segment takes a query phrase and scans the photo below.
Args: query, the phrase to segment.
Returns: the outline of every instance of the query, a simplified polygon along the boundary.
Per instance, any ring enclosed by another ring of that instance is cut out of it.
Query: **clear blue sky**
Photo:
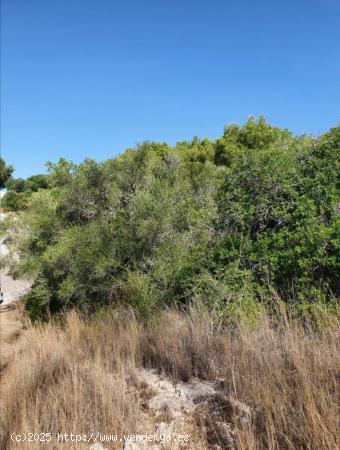
[[[102,160],[113,156],[143,140],[158,140],[172,143],[197,136],[214,138],[221,134],[225,123],[244,122],[249,115],[264,114],[269,121],[279,126],[292,128],[293,132],[318,134],[339,123],[340,117],[340,0],[120,0],[2,0],[1,82],[1,147],[4,158],[16,167],[15,177],[26,176],[43,171],[45,160],[57,160],[60,155],[79,163],[86,156]]]

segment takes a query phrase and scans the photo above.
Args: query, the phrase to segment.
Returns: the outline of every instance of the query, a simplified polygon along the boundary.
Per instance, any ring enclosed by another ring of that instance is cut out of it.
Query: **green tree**
[[[0,157],[0,189],[2,189],[6,187],[6,184],[11,177],[12,174],[14,169],[13,170],[13,166],[7,165],[2,157]]]

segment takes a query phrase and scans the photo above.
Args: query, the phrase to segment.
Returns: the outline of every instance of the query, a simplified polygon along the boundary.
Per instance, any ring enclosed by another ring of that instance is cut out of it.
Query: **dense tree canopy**
[[[273,127],[262,118],[250,119],[244,126],[231,125],[225,128],[223,136],[215,141],[195,138],[189,142],[180,142],[173,147],[160,143],[145,143],[127,151],[114,159],[99,163],[89,159],[77,166],[63,159],[56,164],[50,164],[48,178],[32,177],[23,184],[30,183],[30,193],[25,210],[17,221],[13,245],[22,258],[13,263],[12,270],[18,276],[30,276],[33,280],[33,288],[25,301],[32,318],[47,316],[75,306],[89,312],[110,303],[131,305],[146,316],[162,306],[201,301],[222,317],[243,310],[253,311],[260,303],[270,305],[275,297],[305,309],[316,303],[330,304],[339,297],[339,174],[340,128],[335,128],[317,139],[307,136],[295,137],[289,131]],[[14,192],[22,192],[21,182],[14,180],[11,185]]]

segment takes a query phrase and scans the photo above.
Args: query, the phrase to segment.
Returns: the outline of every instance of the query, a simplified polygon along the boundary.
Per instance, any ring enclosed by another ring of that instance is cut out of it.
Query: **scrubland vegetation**
[[[13,251],[21,258],[12,262],[12,275],[32,278],[34,286],[26,299],[26,309],[32,319],[47,319],[74,307],[88,314],[111,304],[131,306],[143,317],[151,317],[159,308],[204,302],[218,319],[226,320],[244,315],[255,322],[260,305],[270,308],[276,298],[292,305],[304,315],[310,316],[322,309],[326,311],[333,308],[339,295],[339,168],[340,128],[335,128],[317,139],[307,136],[295,137],[289,131],[276,128],[266,123],[264,119],[251,119],[242,127],[235,125],[226,127],[223,136],[215,141],[195,138],[189,142],[180,142],[173,147],[160,143],[144,143],[111,160],[100,163],[88,159],[78,166],[61,158],[58,164],[49,163],[49,175],[7,181],[8,191],[2,203],[6,206],[10,195],[21,185],[24,212],[10,227]]]
[[[1,206],[11,213],[2,228],[11,252],[9,260],[12,276],[31,278],[33,285],[24,300],[27,328],[18,340],[17,351],[3,373],[1,441],[4,448],[17,448],[9,439],[11,431],[25,430],[86,433],[93,430],[121,434],[153,432],[158,418],[147,410],[147,389],[139,379],[140,368],[157,369],[160,376],[186,382],[193,378],[216,383],[216,395],[198,402],[192,418],[187,418],[191,436],[190,448],[255,449],[336,449],[339,445],[338,437],[339,327],[339,251],[340,247],[339,182],[340,126],[317,138],[298,136],[260,120],[251,119],[243,126],[229,125],[218,140],[198,139],[169,146],[163,143],[146,142],[103,164],[89,159],[78,165],[62,159],[57,163],[49,163],[49,173],[24,180],[7,180],[8,191]],[[241,420],[234,406],[236,401],[247,406],[250,412],[247,420]]]

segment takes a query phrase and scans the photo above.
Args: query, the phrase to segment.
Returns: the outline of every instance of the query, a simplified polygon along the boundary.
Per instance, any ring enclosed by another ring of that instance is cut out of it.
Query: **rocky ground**
[[[127,380],[127,385],[131,385],[137,389],[141,397],[145,416],[145,424],[149,434],[162,438],[165,442],[148,442],[144,441],[136,442],[135,438],[129,439],[123,444],[123,450],[188,450],[194,448],[198,450],[215,449],[215,450],[236,448],[236,428],[250,426],[254,413],[249,406],[231,398],[226,399],[222,392],[223,381],[210,382],[194,379],[189,382],[175,382],[154,370],[148,369],[139,369],[132,378]],[[98,443],[90,445],[90,450],[109,450],[109,446]],[[196,442],[193,448],[192,441]],[[171,441],[166,439],[171,437]]]

